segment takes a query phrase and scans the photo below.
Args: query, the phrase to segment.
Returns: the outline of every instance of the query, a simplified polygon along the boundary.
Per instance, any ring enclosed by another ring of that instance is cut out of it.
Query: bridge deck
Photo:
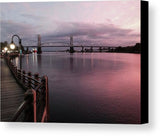
[[[24,90],[18,85],[6,63],[4,60],[5,59],[0,59],[1,67],[1,121],[10,121],[14,114],[17,109],[23,101],[24,99]]]

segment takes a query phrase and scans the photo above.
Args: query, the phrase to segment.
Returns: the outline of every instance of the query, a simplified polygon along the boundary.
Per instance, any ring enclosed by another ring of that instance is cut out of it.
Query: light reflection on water
[[[22,67],[27,71],[37,72],[41,75],[47,75],[49,79],[49,89],[50,111],[50,121],[65,122],[96,122],[119,123],[140,123],[140,54],[106,53],[76,53],[72,54],[66,53],[43,53],[42,55],[32,54],[22,57],[23,63]]]

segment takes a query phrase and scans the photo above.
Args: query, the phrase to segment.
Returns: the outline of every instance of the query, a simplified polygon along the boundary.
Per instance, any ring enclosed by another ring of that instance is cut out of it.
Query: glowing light
[[[12,43],[11,45],[10,43],[10,47],[12,50],[15,49],[15,44]]]
[[[9,48],[5,47],[4,50],[7,51],[8,49]]]

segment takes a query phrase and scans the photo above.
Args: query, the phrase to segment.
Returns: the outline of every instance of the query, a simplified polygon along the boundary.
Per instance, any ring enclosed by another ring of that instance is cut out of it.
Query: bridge
[[[74,53],[76,51],[75,48],[81,48],[81,51],[79,52],[92,52],[96,49],[98,52],[107,51],[111,51],[115,49],[116,47],[109,46],[91,45],[74,45],[73,42],[73,36],[70,36],[70,41],[68,43],[66,42],[61,41],[57,42],[43,42],[42,44],[41,40],[41,36],[39,35],[38,34],[37,46],[33,45],[25,46],[22,47],[27,48],[37,48],[37,53],[40,53],[38,54],[42,53],[42,48],[46,48],[50,47],[55,48],[68,48],[68,50],[70,53]],[[60,45],[57,44],[62,44]]]

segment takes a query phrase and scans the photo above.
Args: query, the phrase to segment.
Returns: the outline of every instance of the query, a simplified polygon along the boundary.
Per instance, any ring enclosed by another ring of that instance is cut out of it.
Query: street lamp
[[[16,34],[12,36],[10,47],[11,49],[15,49],[16,46],[15,45],[13,39],[15,37],[17,37],[19,41],[19,42],[20,55],[22,55],[22,49],[21,38],[17,35]]]
[[[16,46],[15,45],[13,39],[15,37],[17,37],[19,42],[20,55],[19,59],[20,57],[20,69],[22,69],[22,57],[21,59],[22,53],[22,49],[21,38],[17,35],[16,34],[12,36],[11,41],[10,47],[11,49],[15,49]]]
[[[10,44],[10,47],[13,51],[15,48],[15,44],[11,43],[13,44]]]

